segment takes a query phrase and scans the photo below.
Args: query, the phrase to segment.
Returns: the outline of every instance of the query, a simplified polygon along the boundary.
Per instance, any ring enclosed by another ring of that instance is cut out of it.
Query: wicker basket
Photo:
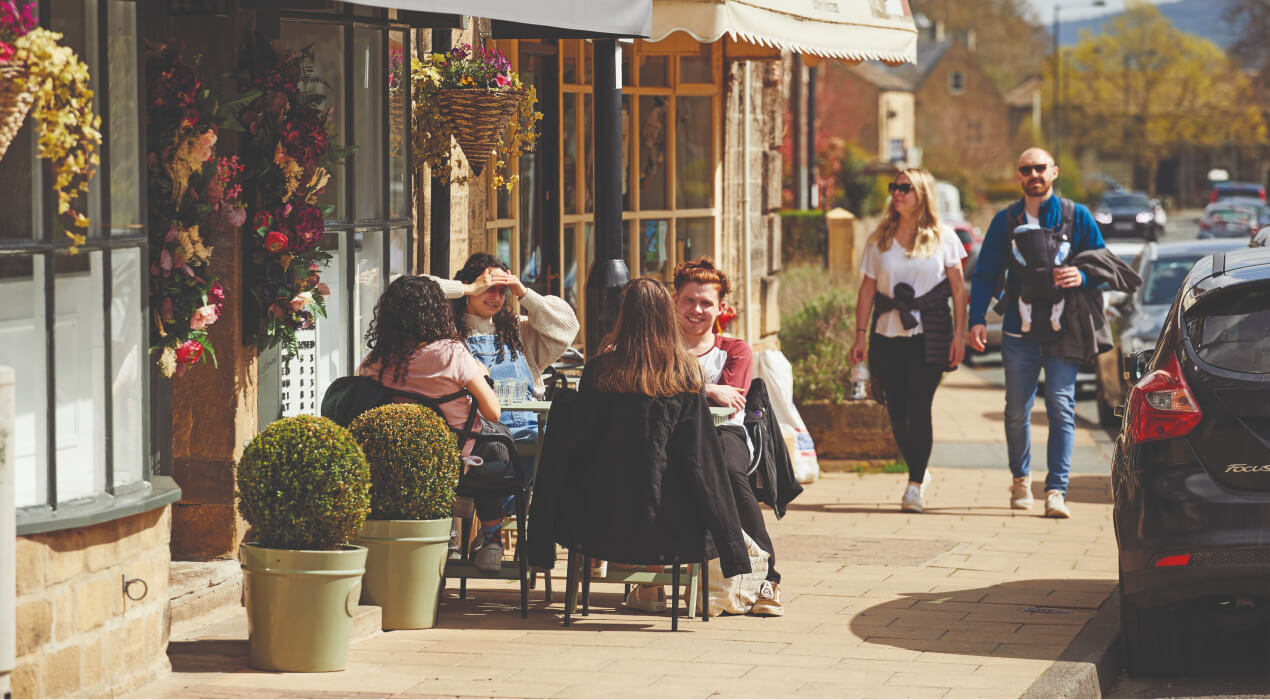
[[[26,77],[29,71],[25,63],[11,61],[0,66],[0,159],[2,159],[10,144],[19,131],[33,102],[34,95],[30,90],[17,87],[18,80]]]
[[[496,147],[499,139],[515,112],[522,95],[522,91],[493,91],[482,89],[446,89],[438,91],[437,98],[439,107],[475,174],[480,175],[492,150]]]

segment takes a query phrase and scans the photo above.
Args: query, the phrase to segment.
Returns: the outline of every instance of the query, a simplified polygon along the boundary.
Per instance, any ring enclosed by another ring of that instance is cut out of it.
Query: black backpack
[[[436,399],[411,392],[388,388],[373,378],[365,376],[346,376],[335,380],[327,389],[322,400],[321,415],[346,428],[361,414],[371,409],[394,402],[399,397],[423,404],[437,410],[441,404],[469,395],[465,389]]]
[[[771,507],[779,520],[784,515],[787,505],[803,491],[802,485],[797,481],[778,421],[773,413],[765,382],[760,378],[754,378],[747,392],[743,425],[753,447],[749,469],[749,477],[757,499]]]

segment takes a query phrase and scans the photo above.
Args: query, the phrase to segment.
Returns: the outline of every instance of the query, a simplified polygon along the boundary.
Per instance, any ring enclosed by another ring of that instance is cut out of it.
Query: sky
[[[1123,0],[1107,0],[1107,7],[1091,7],[1093,0],[1026,0],[1036,10],[1038,18],[1046,26],[1053,21],[1053,9],[1055,4],[1061,5],[1060,16],[1061,20],[1085,18],[1122,11],[1124,7]],[[1146,0],[1150,2],[1159,5],[1175,2],[1177,0]]]

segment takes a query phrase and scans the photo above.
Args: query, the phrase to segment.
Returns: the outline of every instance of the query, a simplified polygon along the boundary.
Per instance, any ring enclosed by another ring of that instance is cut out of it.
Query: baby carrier
[[[1049,342],[1062,333],[1062,316],[1065,305],[1063,291],[1054,284],[1053,274],[1054,268],[1066,265],[1072,254],[1074,203],[1063,197],[1060,201],[1061,220],[1058,229],[1047,229],[1034,224],[1023,224],[1014,229],[1010,237],[1010,254],[1007,258],[1007,268],[1012,272],[1007,276],[1005,302],[1017,304],[1021,317],[1023,337],[1034,342]]]

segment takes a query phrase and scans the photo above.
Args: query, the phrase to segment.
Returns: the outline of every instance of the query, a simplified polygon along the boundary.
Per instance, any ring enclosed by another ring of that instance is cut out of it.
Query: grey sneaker
[[[1063,519],[1070,518],[1071,514],[1069,509],[1065,503],[1065,497],[1063,491],[1053,490],[1046,491],[1045,517]]]
[[[1017,510],[1030,510],[1033,504],[1033,497],[1031,493],[1031,481],[1029,477],[1014,478],[1010,490],[1010,508]]]
[[[901,504],[901,510],[904,512],[921,513],[923,510],[921,487],[911,483],[907,485]]]
[[[478,571],[488,574],[498,574],[501,570],[504,549],[499,537],[478,544],[473,556],[473,565]]]

